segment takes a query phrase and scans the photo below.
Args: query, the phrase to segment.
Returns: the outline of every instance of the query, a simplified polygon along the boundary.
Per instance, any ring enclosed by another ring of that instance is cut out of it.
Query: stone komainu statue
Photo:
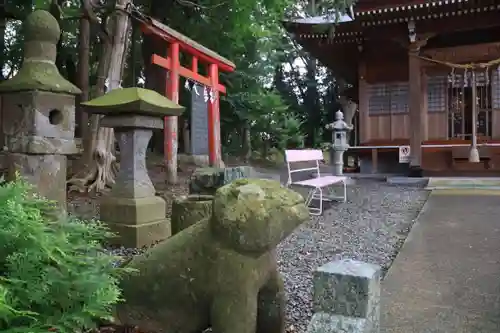
[[[143,255],[134,258],[128,265],[139,272],[129,276],[122,283],[124,302],[117,308],[117,317],[122,324],[137,326],[142,331],[151,331],[167,333],[198,333],[211,326],[214,333],[284,333],[284,294],[283,283],[277,269],[274,248],[298,226],[310,217],[301,195],[283,187],[276,181],[256,179],[240,179],[218,189],[213,202],[213,212],[212,217],[201,221],[156,246]]]

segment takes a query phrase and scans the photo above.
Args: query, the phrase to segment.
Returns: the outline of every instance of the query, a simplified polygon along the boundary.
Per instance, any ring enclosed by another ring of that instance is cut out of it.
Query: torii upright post
[[[219,70],[227,72],[234,72],[235,66],[232,62],[154,19],[149,18],[142,22],[142,31],[146,34],[153,34],[169,43],[168,56],[154,54],[150,62],[168,70],[166,96],[178,104],[179,94],[179,77],[181,76],[203,85],[211,90],[211,97],[208,101],[208,134],[209,162],[211,166],[218,167],[221,163],[220,120],[219,111],[219,93],[226,93],[226,88],[219,83]],[[177,149],[178,145],[177,124],[177,117],[165,117],[164,139],[165,161],[167,172],[167,183],[177,183]],[[191,69],[181,66],[179,58],[181,51],[192,56]],[[198,73],[198,61],[202,62],[208,66],[207,71],[208,75],[204,76]]]

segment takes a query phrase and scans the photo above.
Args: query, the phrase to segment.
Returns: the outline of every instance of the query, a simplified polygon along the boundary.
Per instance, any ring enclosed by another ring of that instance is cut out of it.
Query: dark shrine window
[[[491,79],[491,96],[492,108],[495,109],[500,109],[500,76],[499,72],[495,70],[495,71],[492,72]]]
[[[428,77],[427,84],[427,107],[429,113],[434,112],[446,112],[447,87],[447,78],[444,76],[434,76],[432,77]]]
[[[401,114],[409,112],[408,100],[409,102],[409,84],[406,82],[399,82],[391,84],[390,88],[391,110],[391,114]]]
[[[370,86],[369,93],[369,114],[372,115],[386,114],[390,113],[390,106],[391,108],[390,99],[390,93],[387,84],[374,84]]]

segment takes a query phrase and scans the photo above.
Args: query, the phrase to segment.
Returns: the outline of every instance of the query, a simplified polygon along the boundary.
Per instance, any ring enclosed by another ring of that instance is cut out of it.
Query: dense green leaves
[[[134,5],[146,13],[164,21],[168,25],[236,63],[237,72],[221,75],[221,80],[228,88],[228,94],[221,98],[221,124],[223,143],[231,141],[231,150],[227,144],[223,149],[230,153],[242,151],[243,143],[242,128],[251,130],[252,145],[256,147],[263,145],[262,138],[273,137],[274,140],[263,140],[275,147],[283,147],[279,142],[290,141],[289,137],[295,132],[297,142],[305,140],[306,146],[317,146],[329,135],[322,130],[337,108],[335,83],[330,74],[288,37],[280,21],[287,17],[299,16],[329,15],[334,17],[348,13],[353,0],[200,0],[196,1],[180,0],[135,0]],[[54,11],[60,20],[63,32],[61,44],[58,49],[58,68],[73,82],[77,57],[78,19],[80,12],[80,0],[57,0],[59,11]],[[10,20],[4,37],[5,45],[2,60],[5,76],[10,77],[19,67],[22,60],[22,38],[19,21]],[[128,47],[134,54],[127,57],[124,78],[124,85],[142,84],[145,80],[143,66],[150,59],[141,59],[141,48],[142,38],[134,38],[135,47]],[[7,8],[22,17],[35,8],[49,8],[52,0],[7,0]],[[91,33],[90,83],[95,83],[100,51],[98,33],[99,27],[92,26]],[[189,106],[189,92],[181,92],[181,102]],[[101,3],[108,7],[114,0],[102,0]],[[190,58],[184,55],[181,60],[188,65]],[[280,126],[290,126],[289,130],[283,130]]]
[[[102,243],[109,237],[109,233],[98,222],[88,221],[84,223],[73,218],[55,222],[45,214],[50,208],[50,204],[46,201],[34,196],[28,186],[21,181],[0,186],[0,331],[7,333],[33,333],[54,330],[60,333],[72,333],[94,327],[96,319],[109,319],[112,314],[112,307],[120,298],[120,292],[117,285],[119,276],[124,270],[112,267],[117,258],[103,252]]]

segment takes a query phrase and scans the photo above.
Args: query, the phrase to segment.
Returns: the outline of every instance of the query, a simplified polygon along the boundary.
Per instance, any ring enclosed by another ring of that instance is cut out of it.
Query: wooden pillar
[[[428,107],[428,89],[427,78],[428,80],[427,73],[425,67],[421,67],[421,106],[422,128],[422,141],[425,141],[429,139],[428,126],[429,128]]]
[[[165,117],[164,124],[164,144],[166,173],[166,181],[170,184],[177,184],[177,157],[178,139],[177,135],[178,127],[178,117],[174,116]],[[179,56],[179,44],[178,42],[170,44],[168,53],[171,63],[171,67],[168,75],[166,97],[178,104],[179,96],[179,69],[180,65]]]
[[[362,143],[368,142],[370,139],[370,130],[369,107],[368,85],[366,81],[366,64],[364,60],[361,60],[359,66],[358,71],[359,77],[358,82],[359,106],[358,104],[359,112],[359,127],[360,131],[359,136],[359,142]]]
[[[418,57],[420,49],[425,43],[418,41],[410,44],[409,49],[409,107],[410,129],[410,176],[417,177],[422,177],[422,171],[421,164],[422,158],[422,142],[427,120],[422,109],[422,84],[421,61]]]
[[[217,88],[219,83],[218,80],[219,73],[218,72],[218,64],[210,64],[209,67],[209,78],[213,95],[213,99],[208,101],[208,113],[209,155],[209,160],[210,166],[217,167],[221,167],[221,150],[220,129],[219,98],[219,93]]]

